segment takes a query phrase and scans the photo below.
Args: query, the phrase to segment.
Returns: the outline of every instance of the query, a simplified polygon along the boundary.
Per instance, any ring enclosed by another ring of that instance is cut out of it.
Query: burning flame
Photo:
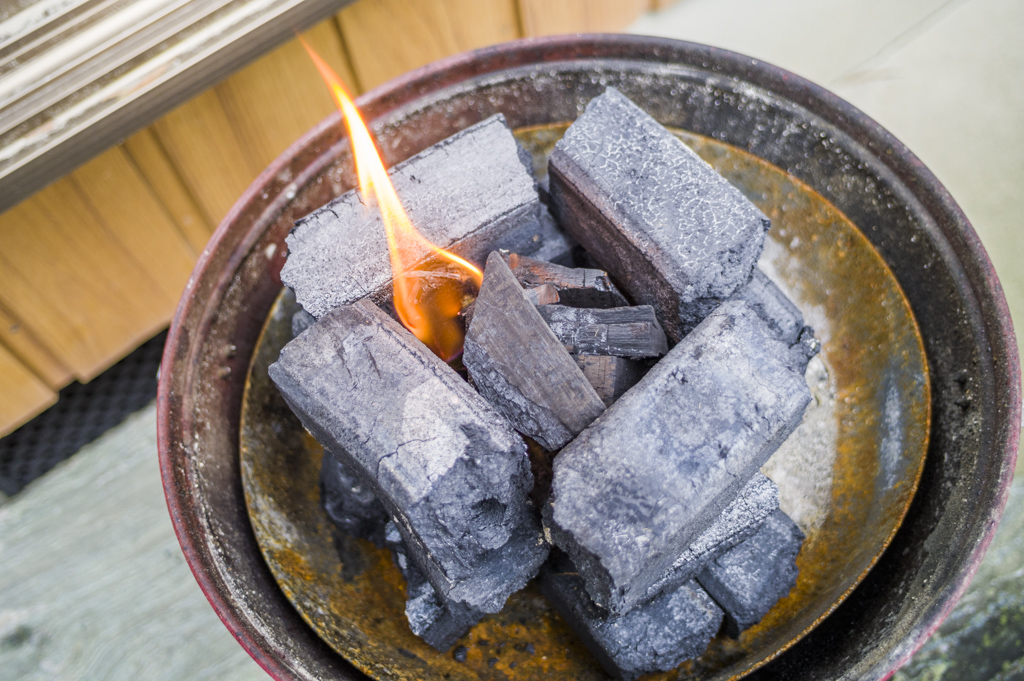
[[[365,203],[376,202],[381,214],[389,248],[394,285],[394,305],[401,323],[443,360],[449,361],[461,354],[464,336],[461,318],[466,281],[471,279],[478,289],[484,276],[477,267],[456,255],[436,246],[420,235],[407,215],[389,178],[373,139],[341,80],[316,52],[299,37],[332,93],[343,118],[351,141],[360,191]]]

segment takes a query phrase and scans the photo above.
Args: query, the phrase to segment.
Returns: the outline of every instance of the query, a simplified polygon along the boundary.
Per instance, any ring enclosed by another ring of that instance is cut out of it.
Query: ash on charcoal
[[[603,265],[635,302],[653,305],[669,337],[675,342],[748,281],[761,252],[770,220],[755,206],[675,136],[618,91],[612,88],[593,100],[556,145],[549,161],[551,206],[561,225]]]
[[[455,602],[446,600],[438,594],[420,570],[409,560],[397,525],[391,520],[386,526],[384,534],[386,547],[390,549],[394,560],[406,581],[406,616],[412,632],[442,653],[447,650],[486,614]]]
[[[804,324],[803,316],[790,299],[759,268],[755,268],[751,281],[737,292],[733,298],[744,300],[751,304],[754,308],[777,334],[779,338],[793,349],[793,364],[797,371],[804,372],[810,359],[820,351],[820,344],[814,337],[813,330]]]
[[[650,588],[640,600],[648,600],[663,592],[671,590],[692,579],[711,561],[755,534],[779,507],[779,491],[777,486],[765,476],[757,473],[722,513],[684,552],[665,575]],[[621,604],[612,601],[609,605],[612,610]]]
[[[658,357],[665,354],[668,349],[666,336],[654,314],[654,309],[648,305],[602,309],[577,308],[560,305],[548,305],[538,309],[541,316],[569,352],[573,354],[598,355],[610,355],[635,359]]]
[[[787,595],[796,583],[798,572],[795,560],[805,537],[797,525],[781,510],[776,510],[753,536],[709,563],[696,577],[699,582],[726,612],[726,633],[737,638],[740,633],[760,621],[779,599]]]
[[[454,371],[370,301],[337,307],[284,347],[277,362],[269,367],[270,376],[305,427],[333,454],[346,457],[346,463],[377,496],[398,525],[409,556],[443,598],[486,612],[498,612],[509,595],[526,585],[548,553],[528,494],[533,483],[524,442],[495,410]]]
[[[609,355],[574,355],[574,359],[605,405],[609,406],[641,379],[647,367],[637,361]]]
[[[348,465],[341,462],[350,459],[346,455],[336,456],[325,450],[321,466],[320,481],[321,502],[330,520],[344,532],[354,537],[369,540],[379,546],[383,546],[384,536],[384,528],[390,517],[373,492]]]
[[[625,307],[629,305],[627,300],[611,281],[607,273],[599,269],[565,267],[558,264],[520,255],[516,253],[511,253],[504,257],[507,263],[522,286],[527,289],[547,285],[553,286],[559,293],[560,302],[573,307],[596,308]]]
[[[463,130],[391,169],[389,174],[410,219],[426,239],[471,261],[481,261],[492,248],[505,247],[525,254],[542,250],[556,239],[562,244],[553,250],[566,253],[571,248],[539,201],[533,180],[519,158],[517,143],[500,114]],[[378,209],[364,205],[355,189],[300,219],[287,239],[289,255],[281,274],[282,281],[295,292],[297,302],[317,319],[335,307],[370,296],[381,303],[390,294],[391,276],[389,253],[381,215]]]
[[[704,590],[694,581],[690,581],[618,617],[611,617],[593,603],[571,562],[559,551],[541,571],[540,586],[544,594],[610,675],[620,679],[631,680],[645,673],[672,670],[684,661],[701,655],[721,625],[723,615],[721,610]]]
[[[522,288],[499,253],[493,251],[487,260],[483,283],[476,300],[464,347],[463,361],[476,388],[490,402],[522,433],[534,439],[547,450],[557,450],[588,425],[605,409],[604,404],[572,358],[542,318],[536,307],[528,301]]]
[[[544,508],[545,529],[554,544],[566,551],[577,566],[594,601],[605,607],[612,601],[621,612],[636,604],[667,572],[693,542],[714,522],[763,464],[796,427],[810,398],[804,378],[789,366],[789,350],[747,302],[729,300],[670,351],[644,378],[558,454],[554,462],[552,496]]]

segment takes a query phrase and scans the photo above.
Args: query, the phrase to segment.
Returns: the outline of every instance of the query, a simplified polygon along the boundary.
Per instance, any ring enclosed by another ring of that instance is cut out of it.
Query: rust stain
[[[922,342],[907,301],[881,257],[850,221],[817,193],[779,169],[742,150],[679,130],[677,134],[773,219],[766,255],[781,283],[825,340],[821,357],[836,389],[834,462],[823,522],[811,531],[797,560],[801,573],[795,589],[737,641],[717,637],[701,658],[649,679],[736,679],[782,652],[831,612],[865,575],[895,534],[913,496],[924,462],[930,418],[929,380]],[[256,538],[282,590],[314,631],[358,668],[376,679],[606,679],[604,673],[533,585],[514,595],[501,613],[486,617],[456,644],[465,648],[465,662],[430,648],[411,633],[404,617],[404,582],[386,550],[338,535],[319,506],[318,472],[323,449],[302,429],[269,380],[266,369],[289,339],[294,302],[285,291],[268,318],[251,363],[242,410],[241,463],[246,501]],[[540,169],[566,125],[521,129],[517,133]]]

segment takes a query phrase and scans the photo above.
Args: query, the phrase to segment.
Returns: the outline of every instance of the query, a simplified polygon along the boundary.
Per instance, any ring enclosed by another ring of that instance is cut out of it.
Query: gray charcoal
[[[465,340],[463,361],[477,390],[507,418],[518,431],[532,438],[547,450],[557,450],[593,421],[606,407],[574,361],[541,317],[538,309],[527,300],[523,290],[498,251],[488,257],[482,287],[475,302],[471,321]]]
[[[292,336],[296,337],[316,322],[316,319],[306,311],[301,309],[292,316],[291,324]]]
[[[795,305],[759,268],[755,268],[751,281],[737,292],[734,297],[749,302],[782,340],[793,349],[793,360],[795,369],[803,373],[808,362],[820,349],[820,344],[814,337],[812,329],[804,324],[803,316]]]
[[[719,517],[693,542],[675,562],[666,575],[652,586],[640,600],[648,600],[663,592],[677,588],[680,584],[695,578],[702,568],[714,559],[755,534],[779,507],[778,487],[764,475],[757,473]],[[609,606],[615,607],[617,603],[613,602]]]
[[[645,673],[671,670],[686,660],[700,656],[721,627],[723,615],[721,610],[704,590],[694,581],[690,581],[618,617],[611,617],[593,603],[570,561],[564,558],[553,558],[541,571],[540,585],[543,593],[609,674],[619,679],[631,680]]]
[[[559,291],[560,299],[563,304],[575,307],[594,308],[624,307],[629,305],[627,300],[611,281],[607,273],[597,269],[567,267],[510,252],[505,258],[520,284],[527,289],[543,285],[552,285]]]
[[[560,302],[558,290],[553,286],[549,284],[545,284],[534,288],[529,288],[524,290],[524,295],[529,302],[535,306],[550,305],[556,304]]]
[[[675,136],[618,91],[612,88],[593,100],[556,145],[549,162],[551,207],[561,226],[597,259],[636,302],[654,306],[668,336],[675,342],[749,281],[771,221],[755,206]]]
[[[574,355],[574,359],[605,405],[609,406],[642,378],[645,368],[640,362],[610,355]]]
[[[492,249],[526,254],[538,261],[564,265],[571,264],[573,250],[578,244],[552,218],[546,206],[542,206],[537,223],[529,229],[516,230],[507,237],[497,239],[492,245]]]
[[[537,195],[533,179],[519,158],[518,145],[500,114],[461,131],[389,170],[395,188],[412,222],[426,239],[471,261],[481,261],[497,243],[527,254],[543,247],[548,236],[557,236]],[[369,297],[380,303],[390,295],[392,274],[385,232],[379,210],[365,205],[355,189],[299,220],[287,239],[289,254],[281,274],[282,281],[295,292],[296,299],[312,316],[319,318],[335,307]]]
[[[604,309],[577,308],[560,305],[548,305],[538,309],[540,315],[571,354],[610,355],[635,359],[659,357],[668,351],[667,340],[651,306],[645,305]]]
[[[329,518],[340,529],[353,537],[370,540],[379,546],[383,546],[384,528],[390,517],[369,486],[364,483],[343,461],[349,458],[344,455],[337,457],[325,450],[322,461],[320,479],[321,502]]]
[[[552,496],[544,507],[545,529],[553,543],[567,552],[578,568],[595,603],[622,612],[637,604],[734,499],[764,463],[798,425],[810,396],[804,377],[789,367],[789,350],[747,302],[729,300],[670,351],[652,370],[561,452],[554,461]]]
[[[387,548],[391,550],[393,558],[406,581],[406,616],[412,632],[440,652],[446,651],[486,614],[455,602],[447,601],[437,593],[421,571],[408,558],[397,525],[392,521],[386,525],[385,539]]]
[[[776,510],[753,536],[708,564],[696,577],[726,613],[726,633],[737,638],[740,633],[760,621],[779,599],[787,595],[796,584],[798,570],[795,560],[805,537],[797,525],[782,510]]]
[[[397,523],[410,557],[442,597],[485,612],[498,612],[509,595],[526,585],[548,553],[528,494],[533,482],[524,442],[505,421],[467,382],[373,303],[366,300],[336,308],[286,346],[268,372],[291,408],[314,437],[349,466],[374,493]]]

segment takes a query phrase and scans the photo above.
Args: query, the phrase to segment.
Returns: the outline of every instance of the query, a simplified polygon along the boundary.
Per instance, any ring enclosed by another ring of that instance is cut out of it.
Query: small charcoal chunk
[[[748,199],[657,121],[612,87],[593,100],[556,145],[549,162],[551,207],[561,225],[597,259],[635,301],[654,306],[668,336],[675,342],[748,281],[761,251],[770,221]]]
[[[538,309],[527,300],[523,290],[498,252],[494,252],[488,257],[482,287],[476,300],[464,347],[463,361],[476,388],[490,402],[522,433],[534,439],[547,450],[557,450],[588,425],[605,409],[604,404],[572,358],[542,319]]]
[[[406,581],[406,616],[412,632],[440,652],[447,651],[483,617],[484,613],[455,602],[446,600],[437,593],[423,574],[409,559],[397,525],[391,520],[385,528],[385,545],[391,550],[393,558]]]
[[[500,114],[472,126],[440,142],[388,171],[397,193],[412,222],[428,241],[472,261],[481,261],[492,248],[505,247],[527,254],[545,247],[545,240],[557,236],[558,230],[539,201],[533,179],[521,161],[517,142]],[[385,230],[379,210],[368,209],[355,189],[300,219],[287,239],[289,254],[280,276],[306,311],[318,319],[338,305],[352,303],[368,296],[381,303],[390,295],[392,274]]]
[[[755,268],[751,281],[737,292],[733,298],[744,300],[751,304],[754,308],[785,343],[793,349],[793,361],[795,369],[802,373],[810,359],[820,351],[820,343],[814,338],[813,329],[805,325],[802,314],[792,301],[759,268]]]
[[[549,305],[539,308],[540,315],[571,354],[610,355],[635,359],[662,356],[668,351],[666,336],[655,316],[653,307],[647,305],[602,309],[592,309],[569,307],[561,305]]]
[[[625,307],[629,305],[628,301],[614,285],[606,272],[596,269],[566,267],[513,253],[509,253],[505,258],[520,284],[527,289],[544,285],[554,286],[558,290],[562,304],[575,307],[594,308]]]
[[[558,454],[554,461],[552,495],[543,509],[546,531],[555,545],[564,550],[578,567],[592,598],[601,606],[624,611],[637,604],[735,498],[765,462],[799,424],[810,396],[805,379],[788,365],[789,350],[746,301],[729,301],[721,306],[661,360],[644,378]]]
[[[592,602],[572,564],[565,557],[553,558],[541,571],[540,585],[543,593],[609,674],[619,679],[631,680],[645,673],[671,670],[686,660],[700,656],[721,626],[723,615],[721,610],[704,590],[694,581],[690,581],[618,617],[611,617]]]
[[[787,595],[796,584],[798,570],[795,561],[805,537],[799,527],[781,510],[776,510],[754,535],[714,560],[698,573],[697,579],[726,612],[726,633],[737,638],[740,633],[760,621],[779,599]]]
[[[645,368],[640,362],[610,355],[574,355],[574,359],[606,406],[609,406],[642,378]]]
[[[779,506],[778,487],[764,475],[757,473],[729,506],[686,550],[675,562],[667,573],[648,590],[641,600],[648,600],[663,592],[669,591],[694,578],[702,568],[714,559],[755,534]],[[622,604],[613,601],[609,603],[611,611]]]
[[[549,284],[545,284],[534,288],[524,289],[524,295],[529,302],[535,306],[550,305],[556,304],[560,302],[558,290],[553,286]]]
[[[371,489],[342,461],[350,458],[345,455],[337,457],[325,450],[322,461],[320,479],[321,502],[329,518],[344,532],[354,537],[369,540],[379,546],[383,546],[384,528],[390,517]]]
[[[528,496],[533,482],[524,441],[467,382],[373,303],[365,301],[336,308],[284,347],[277,362],[269,367],[270,376],[305,427],[334,455],[347,457],[345,462],[374,493],[397,523],[409,556],[443,598],[486,612],[498,612],[509,595],[523,587],[546,557],[547,547]]]

